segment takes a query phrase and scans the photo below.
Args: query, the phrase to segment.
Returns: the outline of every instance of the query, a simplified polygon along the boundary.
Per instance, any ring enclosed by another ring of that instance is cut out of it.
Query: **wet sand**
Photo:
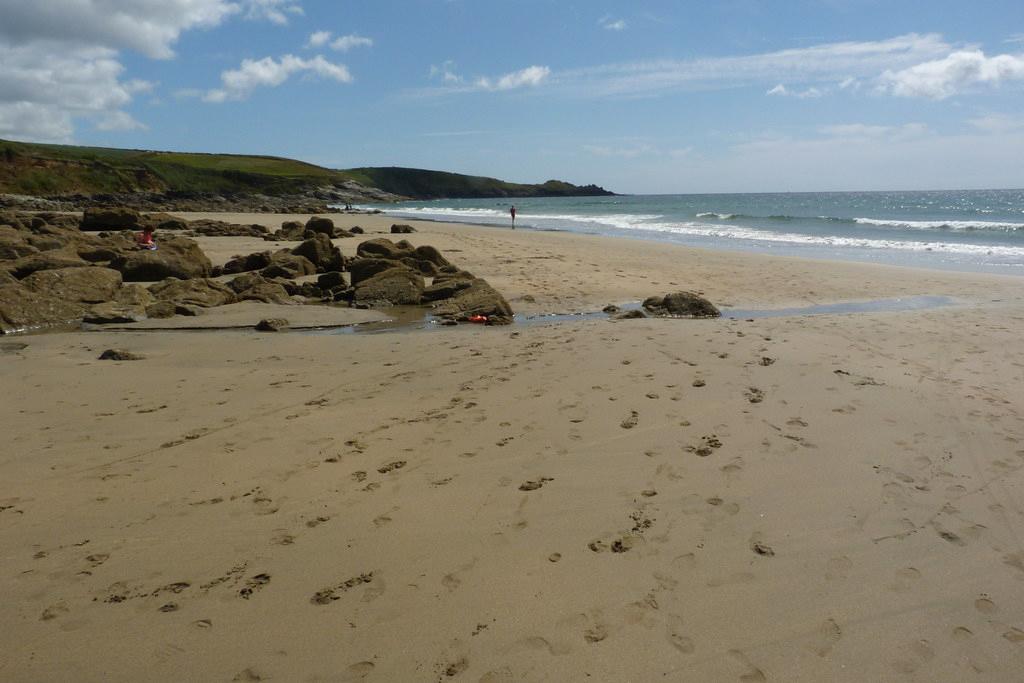
[[[0,680],[471,681],[826,680],[1007,681],[1024,673],[1024,376],[1024,281],[1012,278],[712,252],[628,240],[434,223],[414,223],[413,244],[430,244],[504,293],[519,314],[586,312],[680,289],[701,290],[717,304],[746,308],[778,308],[907,296],[952,296],[957,306],[916,311],[726,320],[595,320],[503,327],[462,326],[411,334],[345,335],[246,332],[99,332],[0,339],[4,447],[0,452]],[[202,246],[216,263],[272,244],[240,238],[202,238]],[[392,220],[355,215],[335,218],[377,236]],[[144,355],[144,361],[98,361],[111,346]],[[278,226],[287,216],[246,215],[229,219]],[[335,242],[350,255],[360,238]]]

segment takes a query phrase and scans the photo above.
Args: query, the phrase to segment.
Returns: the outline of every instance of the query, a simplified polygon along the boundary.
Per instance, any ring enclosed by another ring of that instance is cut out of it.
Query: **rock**
[[[438,267],[439,271],[445,267],[453,265],[434,247],[429,245],[424,245],[416,247],[415,252],[416,258],[421,261],[431,263]]]
[[[65,242],[57,237],[50,235],[30,235],[27,239],[28,243],[40,251],[49,251],[59,249],[65,246]]]
[[[422,297],[422,302],[433,302],[451,298],[455,296],[461,290],[466,289],[472,286],[472,279],[447,279],[440,282],[436,281],[424,289]]]
[[[115,293],[113,300],[117,303],[128,306],[135,306],[144,308],[154,302],[152,295],[146,287],[138,284],[127,284],[119,288]]]
[[[335,227],[333,221],[328,218],[324,218],[317,216],[313,216],[305,223],[305,229],[317,233],[326,235],[329,238],[333,238],[335,234]]]
[[[317,272],[316,266],[304,256],[292,254],[287,249],[272,254],[271,264],[259,272],[266,278],[284,277],[290,279],[306,275],[311,275]]]
[[[81,230],[86,231],[115,230],[135,230],[140,227],[141,221],[139,212],[133,209],[118,207],[91,207],[85,209],[81,225]]]
[[[85,309],[82,305],[66,301],[48,294],[34,292],[16,283],[0,285],[0,332],[4,334],[75,322],[79,320]]]
[[[0,285],[11,284],[17,284],[18,280],[6,270],[0,270]]]
[[[507,301],[483,279],[478,278],[470,281],[470,286],[457,291],[454,296],[436,304],[434,308],[436,315],[454,318],[458,320],[467,320],[473,316],[486,316],[489,324],[510,324],[513,319],[513,312]]]
[[[140,224],[151,226],[156,230],[165,230],[182,231],[190,228],[189,222],[182,219],[163,212],[150,212],[140,218]]]
[[[324,298],[324,290],[317,284],[310,282],[305,282],[300,285],[298,294],[306,298],[318,300]]]
[[[194,317],[202,315],[204,310],[202,307],[189,304],[175,304],[175,314],[178,315],[190,317]]]
[[[420,303],[424,286],[423,278],[420,274],[405,266],[397,266],[378,273],[369,278],[358,283],[355,287],[353,303],[357,305],[379,306],[416,305]]]
[[[146,359],[142,355],[133,353],[125,350],[115,349],[107,349],[99,356],[99,360],[132,361]]]
[[[213,280],[205,279],[177,280],[172,278],[151,286],[149,292],[159,301],[171,301],[177,305],[196,306],[205,308],[219,306],[236,302],[237,298],[234,292],[228,287]]]
[[[349,271],[352,285],[354,286],[367,279],[379,273],[398,266],[405,266],[400,261],[381,258],[370,258],[365,257],[352,260],[348,264]]]
[[[609,319],[616,320],[639,319],[648,317],[643,311],[639,310],[628,310],[630,311],[618,312],[611,314]]]
[[[287,221],[282,223],[282,228],[273,234],[273,238],[286,241],[301,240],[306,230],[302,223],[295,221]]]
[[[349,227],[348,232],[354,234],[364,234],[364,229],[359,226],[354,226],[350,228]]]
[[[416,229],[409,225],[405,224],[393,224],[390,229],[391,234],[408,234],[417,232]]]
[[[83,322],[93,324],[118,324],[139,322],[147,317],[144,309],[139,306],[127,306],[111,302],[106,302],[92,305],[83,317]]]
[[[340,271],[344,269],[345,262],[340,250],[331,241],[329,236],[325,233],[317,233],[314,238],[306,240],[291,250],[292,254],[305,257],[316,267],[317,272]]]
[[[121,274],[114,270],[100,267],[70,268],[37,271],[22,280],[22,284],[31,291],[51,295],[66,301],[80,303],[98,303],[112,300],[122,283]]]
[[[712,303],[695,292],[680,291],[660,297],[656,296],[647,298],[642,305],[645,310],[659,317],[688,317],[707,318],[720,317],[721,313]]]
[[[91,263],[99,263],[112,261],[126,254],[127,249],[120,249],[111,246],[81,245],[76,250],[77,255],[82,259]]]
[[[252,273],[246,273],[235,278],[226,284],[234,291],[239,301],[259,301],[265,303],[283,304],[285,305],[297,303],[290,296],[289,292],[280,284],[268,281],[260,275]]]
[[[39,249],[25,241],[19,237],[14,237],[0,236],[0,260],[13,260],[39,253]]]
[[[170,301],[158,301],[145,307],[145,315],[150,318],[163,319],[173,317],[176,312],[176,304]]]
[[[345,286],[345,281],[342,273],[335,271],[331,271],[320,275],[317,279],[317,286],[322,290],[329,290],[339,286]]]
[[[233,274],[263,269],[270,265],[272,261],[272,255],[270,251],[262,251],[243,256],[235,256],[224,265],[220,271],[224,274]]]
[[[360,243],[357,248],[357,256],[368,258],[386,259],[400,262],[419,271],[425,275],[434,276],[452,267],[436,248],[426,245],[416,248],[405,240],[395,243],[385,238],[377,238]]]
[[[130,282],[151,282],[171,278],[187,279],[208,277],[212,269],[212,263],[193,240],[181,237],[166,237],[158,240],[158,251],[139,250],[125,254],[111,261],[109,266],[122,273],[123,279]]]
[[[410,251],[414,250],[403,249],[389,239],[383,238],[377,238],[361,242],[357,247],[357,256],[364,257],[382,258],[393,260],[398,260],[405,256],[410,255]]]
[[[602,312],[609,314],[618,313],[620,310],[619,306],[613,304],[609,304],[602,309]]]
[[[289,326],[289,321],[282,318],[272,318],[270,319],[264,319],[259,321],[255,328],[257,331],[272,332],[277,332],[287,330]]]
[[[23,257],[16,260],[4,263],[0,267],[5,267],[16,279],[22,279],[37,271],[81,267],[88,267],[89,263],[81,259],[75,254],[62,250],[44,252]]]
[[[231,236],[239,236],[263,238],[269,233],[266,227],[258,224],[236,224],[208,219],[200,219],[188,223],[187,228],[190,232],[197,235],[222,237]]]

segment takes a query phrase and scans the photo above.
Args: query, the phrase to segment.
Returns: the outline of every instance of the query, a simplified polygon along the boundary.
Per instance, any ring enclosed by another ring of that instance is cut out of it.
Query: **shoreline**
[[[1012,680],[1024,667],[1022,536],[1024,532],[1024,368],[1018,354],[1024,329],[1024,298],[1017,277],[709,251],[617,238],[409,221],[419,232],[390,236],[391,216],[331,215],[340,228],[359,224],[368,234],[334,241],[348,257],[361,240],[379,237],[430,245],[496,287],[520,314],[583,310],[683,289],[701,289],[714,304],[808,305],[909,295],[952,296],[965,305],[899,312],[740,319],[584,321],[504,327],[463,326],[402,335],[104,332],[19,335],[0,351],[0,383],[12,389],[0,408],[8,448],[0,451],[0,587],[8,598],[0,608],[0,678],[15,680],[213,680],[432,681],[663,680]],[[201,237],[196,240],[214,263],[275,245],[253,237]],[[279,226],[289,215],[186,214]],[[114,346],[142,356],[142,361],[99,361],[100,352]]]

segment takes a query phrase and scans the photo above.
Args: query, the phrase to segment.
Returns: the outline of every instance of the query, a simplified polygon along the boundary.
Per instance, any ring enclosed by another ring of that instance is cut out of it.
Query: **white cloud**
[[[988,133],[997,134],[1024,131],[1024,116],[1018,115],[1011,115],[995,113],[971,119],[967,122],[973,127],[978,130]]]
[[[148,126],[138,121],[125,111],[113,111],[100,116],[96,124],[97,129],[105,131],[116,131],[147,130]]]
[[[898,71],[886,70],[879,79],[879,91],[905,97],[922,97],[934,99],[946,99],[974,86],[997,86],[1006,81],[1024,79],[1024,55],[1004,54],[988,57],[980,50],[958,50],[940,59],[923,62]]]
[[[244,0],[247,19],[263,19],[279,25],[287,25],[289,21],[289,15],[298,16],[304,15],[304,11],[300,3],[290,0]]]
[[[675,90],[694,90],[723,87],[735,87],[784,82],[803,85],[842,82],[860,78],[874,78],[887,69],[901,69],[948,54],[952,48],[937,34],[907,34],[898,37],[877,41],[831,43],[759,54],[684,60],[668,60],[611,64],[556,72],[551,75],[551,81],[564,89],[587,96],[642,95]]]
[[[432,79],[439,78],[444,84],[449,85],[462,84],[463,78],[454,71],[455,67],[455,62],[451,60],[447,60],[441,66],[433,65],[430,67],[429,76]]]
[[[74,129],[70,114],[56,106],[23,102],[5,103],[0,101],[0,138],[29,141],[62,142],[70,142]]]
[[[550,74],[550,68],[546,66],[538,66],[534,65],[499,77],[496,81],[485,77],[476,80],[476,88],[493,91],[502,91],[540,85]]]
[[[167,59],[174,55],[172,46],[182,32],[195,28],[208,28],[218,25],[227,17],[240,11],[240,5],[228,0],[0,0],[0,38],[9,44],[19,45],[39,41],[51,41],[77,46],[102,46],[116,49],[129,48],[153,58]]]
[[[346,66],[329,62],[319,55],[307,60],[288,54],[276,60],[272,57],[267,57],[257,60],[247,59],[242,62],[239,68],[221,72],[222,87],[210,90],[203,96],[203,100],[210,103],[219,103],[231,100],[241,100],[247,98],[255,88],[266,87],[277,87],[287,81],[293,74],[303,72],[343,83],[350,83],[353,79]]]
[[[332,35],[332,31],[316,31],[310,35],[306,46],[316,48],[326,45],[330,40]]]
[[[347,51],[356,47],[369,47],[374,44],[372,39],[354,34],[348,34],[350,35],[340,36],[331,42],[330,46],[333,50],[340,51]]]
[[[929,132],[927,124],[913,122],[897,126],[876,125],[859,123],[827,125],[819,127],[819,132],[829,137],[836,138],[869,138],[873,139],[886,138],[893,140],[900,139],[907,139],[924,135]]]
[[[803,90],[796,91],[788,89],[784,84],[778,84],[764,94],[771,96],[783,96],[794,97],[800,99],[804,99],[819,98],[823,95],[822,91],[815,87],[810,87]]]
[[[627,23],[621,19],[613,19],[610,15],[606,15],[599,20],[598,23],[603,29],[614,31],[624,31],[627,27]]]
[[[1010,36],[1003,41],[1009,43],[1024,43],[1024,33],[1018,33]]]

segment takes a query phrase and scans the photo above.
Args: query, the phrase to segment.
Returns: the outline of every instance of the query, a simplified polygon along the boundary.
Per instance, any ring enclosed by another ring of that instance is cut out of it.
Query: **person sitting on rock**
[[[137,234],[136,239],[137,246],[139,249],[152,250],[156,250],[157,246],[154,240],[154,228],[151,226],[145,226],[142,231],[143,232]]]

